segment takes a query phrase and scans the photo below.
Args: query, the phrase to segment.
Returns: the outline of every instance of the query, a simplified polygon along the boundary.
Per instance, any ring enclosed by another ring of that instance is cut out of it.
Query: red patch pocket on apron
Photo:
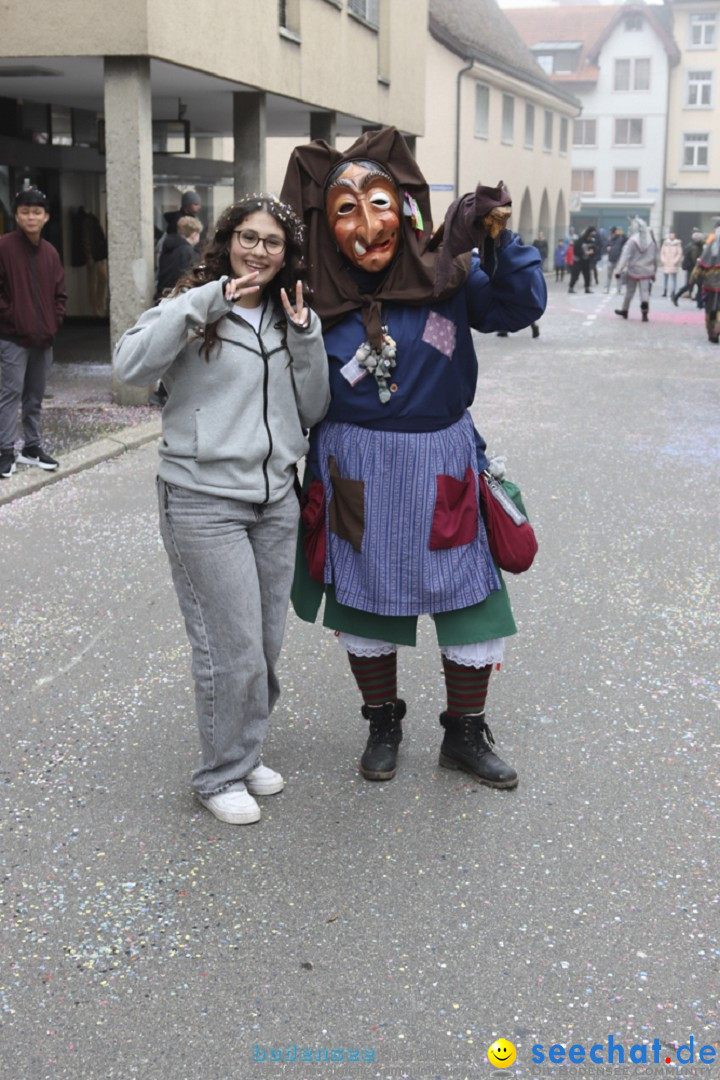
[[[463,481],[446,474],[436,475],[437,492],[429,543],[430,550],[442,550],[461,546],[472,542],[476,539],[478,531],[478,509],[476,476],[472,468],[468,467]]]

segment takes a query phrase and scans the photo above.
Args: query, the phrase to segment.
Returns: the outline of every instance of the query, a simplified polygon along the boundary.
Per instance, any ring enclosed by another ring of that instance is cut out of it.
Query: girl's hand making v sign
[[[299,279],[296,284],[296,306],[294,309],[289,301],[286,290],[282,287],[280,294],[282,302],[287,318],[297,326],[302,329],[307,327],[309,319],[308,309],[305,307],[304,302],[302,282]]]

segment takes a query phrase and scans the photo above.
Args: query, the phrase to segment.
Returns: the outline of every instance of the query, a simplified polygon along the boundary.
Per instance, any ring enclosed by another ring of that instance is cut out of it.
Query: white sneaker
[[[277,772],[260,763],[245,777],[245,781],[248,791],[253,795],[271,795],[282,791],[284,784],[283,777]]]
[[[261,814],[260,807],[244,785],[205,798],[198,796],[200,802],[221,821],[232,824],[248,824],[260,820]]]

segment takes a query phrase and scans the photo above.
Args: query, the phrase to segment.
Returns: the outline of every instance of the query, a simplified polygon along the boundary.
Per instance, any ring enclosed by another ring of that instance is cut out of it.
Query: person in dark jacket
[[[575,285],[582,273],[586,293],[591,293],[590,284],[592,268],[596,259],[598,247],[597,232],[594,226],[590,226],[573,242],[574,254],[574,260],[568,292],[575,293]]]
[[[544,273],[548,252],[548,243],[542,231],[541,231],[533,242],[533,246],[536,248],[540,255],[542,268]]]
[[[681,266],[686,273],[686,280],[685,285],[671,295],[672,302],[677,307],[679,298],[686,293],[692,298],[692,291],[695,285],[691,276],[696,264],[702,253],[705,242],[705,235],[697,228],[692,230],[691,239],[685,244],[683,259]],[[698,286],[696,298],[697,305],[700,309],[703,305],[702,296],[702,289]]]
[[[177,226],[180,219],[185,216],[191,216],[197,218],[201,209],[201,202],[200,197],[197,192],[192,189],[183,193],[179,210],[167,212],[163,215],[166,223],[166,234],[171,235],[177,232]]]
[[[609,242],[606,246],[607,258],[606,281],[605,292],[609,293],[615,274],[615,267],[620,257],[624,245],[627,238],[624,233],[619,227],[611,227]],[[622,290],[619,281],[615,289],[618,293]]]
[[[15,444],[18,428],[18,411],[21,405],[24,446],[16,461],[50,471],[58,469],[58,463],[41,446],[40,417],[48,370],[52,361],[53,341],[63,321],[67,299],[63,266],[55,248],[42,238],[42,231],[50,216],[48,198],[35,187],[18,192],[13,202],[13,211],[18,229],[0,238],[0,478],[9,478],[16,470]]]
[[[159,261],[156,295],[154,299],[159,300],[166,291],[172,288],[193,265],[197,258],[196,247],[199,242],[202,229],[201,220],[191,216],[185,216],[180,218],[177,224],[177,232],[167,235]]]
[[[197,258],[197,248],[202,230],[202,222],[193,216],[184,216],[177,221],[177,232],[166,235],[159,260],[156,292],[155,297],[156,302],[172,289],[179,280],[190,270]],[[161,380],[150,398],[148,403],[164,408],[169,395]]]

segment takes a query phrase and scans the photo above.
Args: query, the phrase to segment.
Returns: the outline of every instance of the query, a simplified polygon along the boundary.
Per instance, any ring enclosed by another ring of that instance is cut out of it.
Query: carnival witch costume
[[[511,198],[503,185],[478,188],[452,205],[441,228],[433,235],[428,186],[403,138],[393,127],[365,134],[343,154],[319,140],[293,150],[281,196],[299,211],[307,230],[307,273],[313,307],[322,320],[329,363],[332,400],[326,419],[311,432],[302,553],[299,557],[292,602],[299,617],[314,622],[324,593],[324,624],[338,631],[360,690],[371,732],[359,768],[368,780],[394,777],[406,706],[397,693],[397,645],[415,643],[417,615],[430,613],[436,625],[448,696],[440,763],[451,768],[462,768],[492,787],[515,787],[518,774],[493,752],[483,709],[492,665],[502,659],[504,638],[516,631],[506,590],[490,553],[478,500],[478,474],[487,467],[486,446],[469,415],[479,371],[471,332],[515,332],[537,320],[545,309],[546,289],[537,249],[525,246],[506,227]]]

